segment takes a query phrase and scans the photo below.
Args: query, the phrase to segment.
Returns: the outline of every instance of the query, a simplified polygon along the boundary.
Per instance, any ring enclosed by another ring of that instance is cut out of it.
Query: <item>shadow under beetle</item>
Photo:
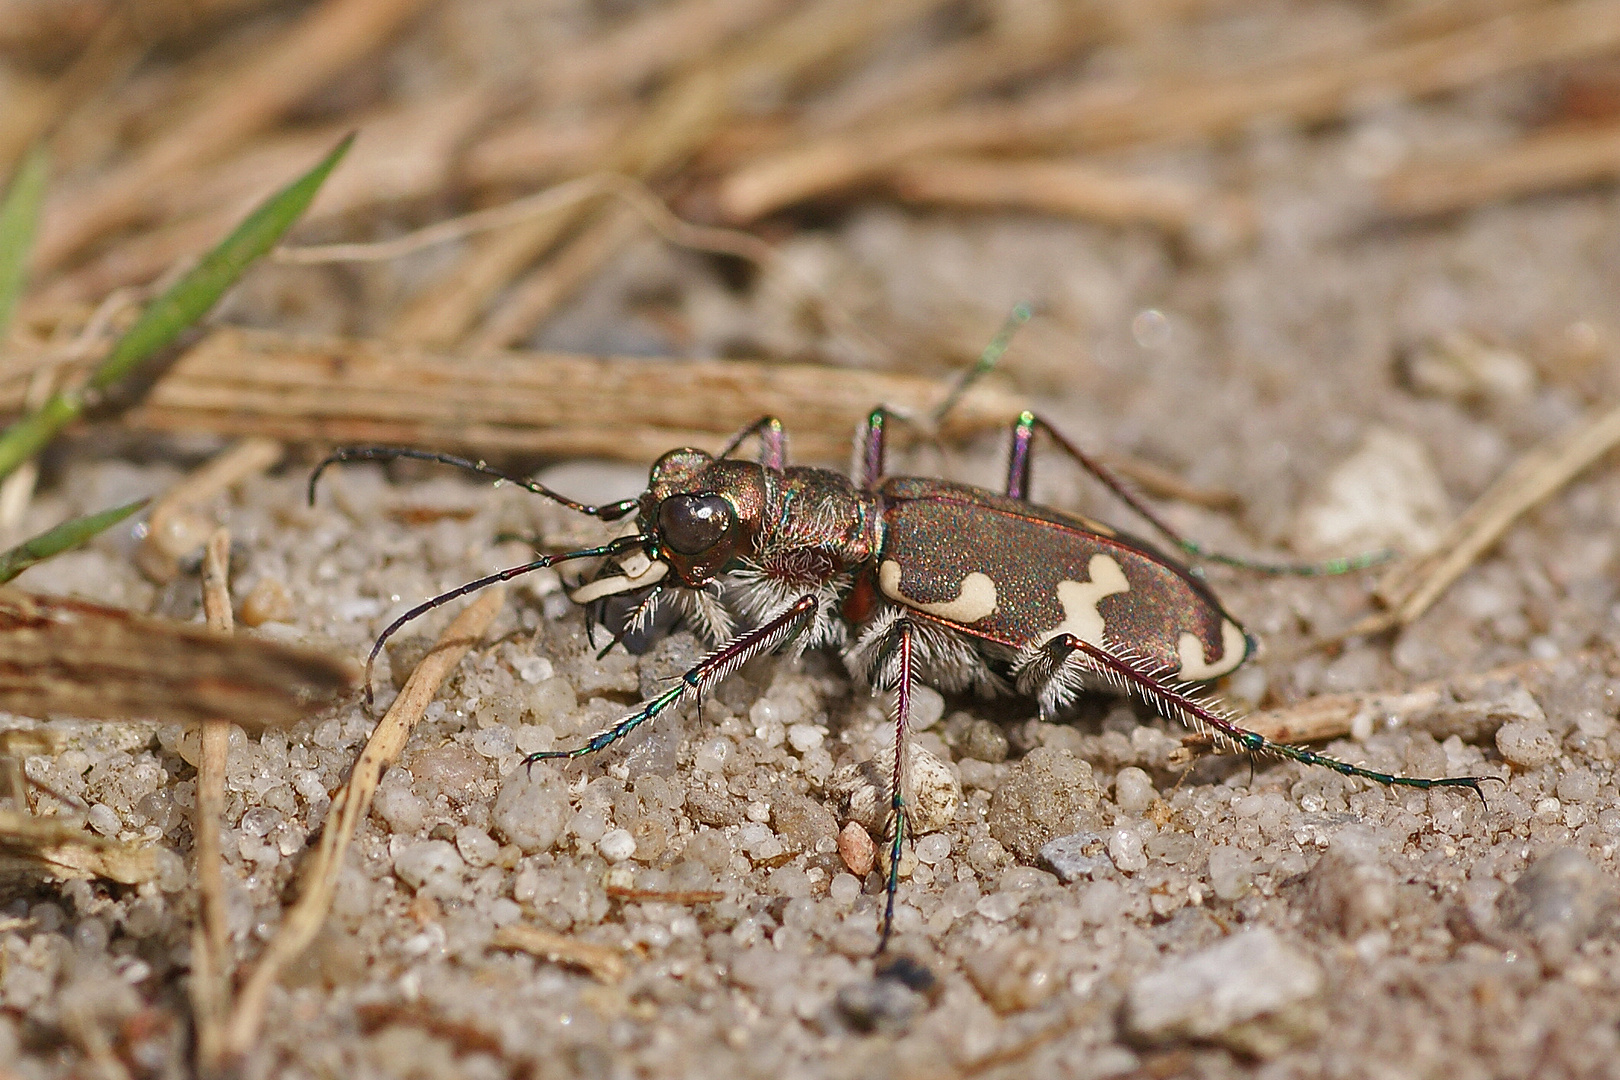
[[[919,679],[947,692],[974,689],[1029,695],[1048,716],[1098,682],[1137,695],[1163,714],[1245,753],[1274,755],[1388,785],[1480,789],[1481,777],[1418,778],[1384,773],[1262,737],[1201,694],[1196,685],[1230,673],[1252,653],[1253,642],[1198,576],[1148,545],[1105,524],[1028,501],[1033,441],[1041,432],[1186,554],[1272,572],[1335,573],[1367,564],[1353,559],[1300,567],[1264,565],[1210,553],[1182,538],[1106,469],[1029,411],[1014,421],[1007,485],[1002,493],[943,480],[886,475],[885,434],[896,414],[881,407],[870,412],[858,445],[855,480],[825,468],[787,465],[784,426],[767,416],[734,436],[717,456],[692,448],[671,450],[653,465],[641,496],[599,506],[579,503],[538,484],[463,458],[402,448],[364,447],[336,451],[311,475],[310,497],[322,470],[337,462],[407,458],[439,462],[516,484],[578,512],[612,523],[633,518],[634,532],[598,546],[543,557],[473,581],[412,608],[388,626],[371,649],[366,676],[384,644],[405,623],[457,597],[567,560],[602,558],[602,569],[569,594],[583,604],[614,597],[631,600],[630,615],[615,640],[647,626],[666,604],[712,643],[713,651],[619,722],[574,749],[531,754],[525,761],[579,758],[602,750],[663,711],[701,696],[742,664],[761,653],[836,647],[856,681],[895,696],[889,866],[880,953],[892,932],[901,850],[908,833],[907,732],[912,687]],[[757,462],[731,457],[751,437],[761,444]]]

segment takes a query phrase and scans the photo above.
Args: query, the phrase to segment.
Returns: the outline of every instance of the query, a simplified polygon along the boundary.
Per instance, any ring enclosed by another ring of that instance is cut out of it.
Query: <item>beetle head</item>
[[[641,530],[654,538],[648,556],[668,563],[685,586],[700,587],[713,580],[732,560],[751,548],[759,528],[765,500],[763,469],[756,464],[728,459],[718,460],[698,449],[677,449],[665,454],[652,467],[646,492],[641,497]]]

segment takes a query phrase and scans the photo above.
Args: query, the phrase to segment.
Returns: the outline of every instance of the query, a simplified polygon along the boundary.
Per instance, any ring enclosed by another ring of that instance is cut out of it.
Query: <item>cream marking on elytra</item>
[[[958,598],[945,602],[924,602],[906,596],[900,589],[901,566],[893,560],[885,560],[880,564],[878,576],[880,590],[892,600],[912,608],[956,623],[970,624],[986,618],[995,610],[997,603],[997,592],[994,582],[982,572],[971,572],[961,582]]]
[[[1219,658],[1212,662],[1207,659],[1202,642],[1192,633],[1183,631],[1178,640],[1178,653],[1181,663],[1177,678],[1189,681],[1203,681],[1223,675],[1236,668],[1247,653],[1247,640],[1242,630],[1229,619],[1223,619],[1221,628],[1222,646]]]
[[[635,590],[651,585],[662,579],[669,572],[669,564],[650,559],[640,550],[628,553],[619,560],[619,564],[625,572],[623,576],[611,576],[587,583],[569,593],[569,599],[578,604],[584,604],[607,596]]]
[[[1105,626],[1097,605],[1104,597],[1129,591],[1130,586],[1118,562],[1110,556],[1098,553],[1092,556],[1088,565],[1090,580],[1086,582],[1062,581],[1057,586],[1058,598],[1064,610],[1064,620],[1042,637],[1043,643],[1066,633],[1095,646],[1103,644]]]

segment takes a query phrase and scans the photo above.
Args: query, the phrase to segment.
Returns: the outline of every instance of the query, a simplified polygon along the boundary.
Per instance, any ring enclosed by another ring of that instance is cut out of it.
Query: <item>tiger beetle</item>
[[[510,483],[603,522],[633,521],[633,530],[601,545],[540,557],[468,583],[411,608],[385,628],[368,656],[367,676],[386,641],[406,623],[458,597],[568,560],[601,559],[601,570],[569,593],[576,603],[628,599],[629,616],[614,640],[645,629],[666,606],[711,642],[714,650],[623,719],[573,749],[529,754],[524,763],[595,755],[670,708],[700,698],[752,657],[835,647],[858,683],[894,694],[894,751],[886,896],[879,953],[891,936],[903,843],[908,835],[907,735],[913,688],[920,680],[944,691],[1014,692],[1036,698],[1043,716],[1051,716],[1088,687],[1103,684],[1139,696],[1159,712],[1239,752],[1285,758],[1393,787],[1480,789],[1485,777],[1420,778],[1381,772],[1268,738],[1243,726],[1198,687],[1235,670],[1256,645],[1197,574],[1143,541],[1100,522],[1029,501],[1033,444],[1040,433],[1188,556],[1274,573],[1335,574],[1371,565],[1377,555],[1305,565],[1269,564],[1212,553],[1182,537],[1107,469],[1030,411],[1013,421],[1006,486],[1002,493],[939,479],[887,475],[885,457],[889,427],[901,414],[880,406],[870,411],[857,442],[854,480],[829,469],[787,465],[785,428],[775,416],[762,418],[734,436],[717,455],[693,448],[672,449],[652,465],[646,490],[635,498],[591,506],[478,461],[406,448],[360,447],[337,450],[315,469],[309,498],[322,471],[332,463],[413,459],[442,463]],[[932,416],[936,422],[1005,348],[1013,327],[1029,315],[1022,307]],[[732,457],[750,437],[761,447],[756,462]]]

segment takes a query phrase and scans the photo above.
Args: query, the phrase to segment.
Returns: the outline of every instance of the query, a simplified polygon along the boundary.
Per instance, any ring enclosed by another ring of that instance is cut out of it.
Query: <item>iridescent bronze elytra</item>
[[[786,465],[784,427],[767,417],[741,432],[716,456],[691,448],[667,452],[652,468],[640,497],[598,507],[574,502],[534,482],[504,475],[480,462],[406,449],[358,448],[340,451],[323,462],[409,458],[437,461],[502,479],[605,521],[634,518],[634,532],[599,547],[546,556],[464,585],[400,615],[377,639],[371,660],[399,626],[458,596],[566,560],[601,557],[603,569],[570,594],[582,604],[617,595],[634,603],[625,631],[643,628],[667,604],[715,646],[711,653],[622,720],[572,750],[532,754],[527,761],[579,757],[600,751],[674,705],[698,698],[748,659],[769,651],[835,647],[858,682],[895,693],[894,773],[891,784],[890,860],[882,943],[890,937],[907,816],[906,738],[913,686],[920,680],[944,690],[1012,691],[1034,697],[1048,716],[1098,681],[1138,695],[1162,713],[1248,753],[1268,753],[1388,785],[1480,789],[1481,777],[1416,778],[1383,773],[1268,739],[1241,726],[1193,686],[1231,672],[1250,654],[1252,642],[1202,581],[1149,545],[1100,523],[1028,502],[1032,442],[1041,431],[1181,549],[1222,561],[1182,539],[1107,471],[1027,411],[1015,421],[1005,493],[940,480],[885,476],[885,428],[892,415],[880,407],[867,417],[855,481],[828,469]],[[750,437],[762,446],[756,463],[730,457]],[[1351,563],[1305,568],[1307,572],[1336,572]]]

